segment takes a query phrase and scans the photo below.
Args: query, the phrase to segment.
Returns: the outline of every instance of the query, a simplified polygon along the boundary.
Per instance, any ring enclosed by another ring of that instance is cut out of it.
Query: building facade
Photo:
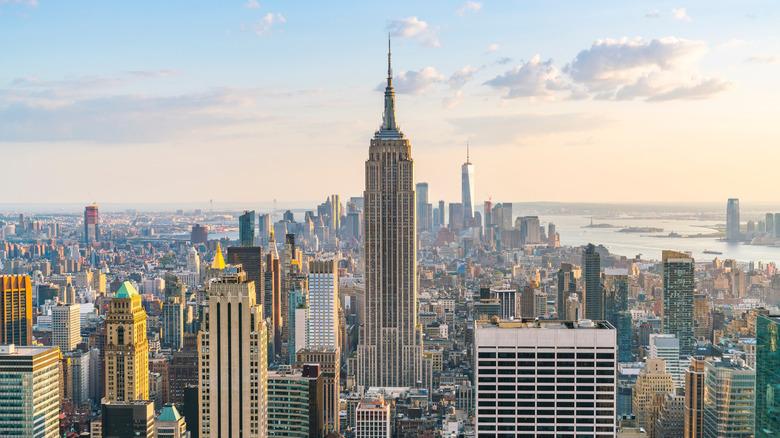
[[[417,252],[414,177],[414,164],[409,141],[396,126],[390,57],[388,52],[388,75],[384,98],[384,113],[382,126],[371,140],[368,159],[365,166],[364,219],[365,288],[364,321],[357,353],[357,381],[360,386],[414,386],[421,378],[422,356],[422,331],[417,325]]]
[[[0,436],[22,436],[48,438],[59,438],[59,416],[60,404],[59,381],[59,347],[25,346],[17,346],[12,345],[0,345]]]
[[[680,355],[687,357],[693,355],[694,351],[693,322],[694,271],[695,267],[693,258],[687,254],[673,251],[664,250],[662,253],[663,273],[662,322],[662,332],[675,335],[680,342]]]
[[[767,311],[762,309],[756,319],[757,342],[756,351],[756,425],[755,433],[756,438],[766,438],[778,436],[780,432],[780,313]]]
[[[200,395],[199,400],[200,422],[200,437],[265,438],[267,434],[267,331],[261,308],[255,301],[254,282],[245,282],[246,274],[237,267],[228,264],[210,285],[208,303],[204,310],[200,335],[201,341],[199,364]]]
[[[124,282],[112,299],[109,305],[109,311],[106,317],[107,336],[105,348],[105,370],[106,386],[105,399],[110,402],[126,402],[149,399],[148,341],[146,335],[146,324],[147,316],[142,306],[142,299],[130,282]]]
[[[14,344],[20,346],[32,345],[32,289],[30,277],[26,275],[0,275],[0,322],[0,344]]]
[[[62,304],[52,307],[52,345],[59,347],[61,352],[69,352],[76,349],[81,340],[80,304]]]
[[[543,321],[499,321],[494,317],[490,323],[477,323],[475,335],[475,379],[477,383],[475,426],[478,438],[553,436],[563,438],[573,438],[585,435],[592,437],[615,437],[617,351],[615,331],[608,323]]]

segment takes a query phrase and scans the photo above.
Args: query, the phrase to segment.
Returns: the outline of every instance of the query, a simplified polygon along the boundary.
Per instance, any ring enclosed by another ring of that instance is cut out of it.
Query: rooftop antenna
[[[469,156],[469,142],[467,139],[467,163],[470,163]]]

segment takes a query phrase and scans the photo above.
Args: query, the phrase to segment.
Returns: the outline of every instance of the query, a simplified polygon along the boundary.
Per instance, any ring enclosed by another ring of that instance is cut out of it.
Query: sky
[[[369,141],[381,122],[388,33],[391,37],[397,120],[412,144],[416,182],[429,182],[431,200],[460,201],[460,170],[469,142],[477,202],[722,202],[737,196],[743,205],[777,200],[780,127],[777,104],[780,100],[780,4],[775,1],[443,1],[174,1],[0,0],[0,203],[92,203],[290,201],[324,201],[327,195],[362,196]]]

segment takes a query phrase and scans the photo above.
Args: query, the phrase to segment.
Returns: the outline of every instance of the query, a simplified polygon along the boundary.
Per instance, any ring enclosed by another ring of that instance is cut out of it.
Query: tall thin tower
[[[416,239],[416,225],[414,173],[409,141],[396,126],[390,57],[389,50],[387,86],[384,97],[384,112],[382,125],[370,142],[369,157],[365,166],[366,185],[364,195],[365,271],[365,288],[364,323],[358,348],[358,384],[368,386],[415,386],[421,378],[422,352],[422,332],[417,326]]]
[[[462,199],[464,228],[471,225],[470,224],[473,218],[474,208],[474,167],[469,158],[469,146],[467,142],[467,160],[462,166]]]

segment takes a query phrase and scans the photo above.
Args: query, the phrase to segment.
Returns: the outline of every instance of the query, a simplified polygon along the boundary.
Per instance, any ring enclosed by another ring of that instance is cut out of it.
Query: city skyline
[[[35,163],[37,184],[17,184],[26,176],[24,167],[11,167],[0,176],[0,185],[14,187],[5,202],[165,202],[173,199],[239,201],[259,196],[226,180],[197,176],[196,168],[212,163],[216,151],[242,160],[225,160],[224,169],[258,175],[255,186],[274,187],[263,199],[316,200],[331,193],[360,194],[362,149],[376,123],[382,61],[381,43],[389,31],[394,41],[400,109],[405,115],[403,130],[416,139],[417,180],[430,182],[431,199],[458,200],[463,147],[469,141],[477,178],[476,205],[489,198],[515,201],[656,202],[714,201],[737,196],[745,203],[772,200],[771,186],[763,183],[776,154],[770,142],[778,133],[764,102],[772,102],[778,47],[773,24],[778,7],[768,2],[712,7],[702,2],[638,4],[608,3],[596,10],[574,3],[565,8],[500,2],[370,5],[299,8],[279,3],[235,2],[222,8],[174,3],[149,8],[149,3],[92,7],[33,1],[0,4],[1,36],[15,36],[0,83],[0,148],[9,160]],[[284,175],[278,162],[300,155],[299,172],[330,182],[309,188],[271,183]],[[587,180],[576,176],[583,165],[610,166]],[[715,174],[739,175],[727,189],[719,188]],[[665,174],[689,174],[690,183],[678,188]],[[532,181],[545,181],[544,192],[518,192]],[[67,175],[68,185],[60,182],[62,167],[88,168]],[[625,146],[644,151],[639,167]],[[749,143],[751,153],[731,153],[731,149]],[[123,178],[116,178],[118,167],[128,170]],[[158,188],[177,185],[175,194]],[[620,55],[623,63],[607,62]]]

